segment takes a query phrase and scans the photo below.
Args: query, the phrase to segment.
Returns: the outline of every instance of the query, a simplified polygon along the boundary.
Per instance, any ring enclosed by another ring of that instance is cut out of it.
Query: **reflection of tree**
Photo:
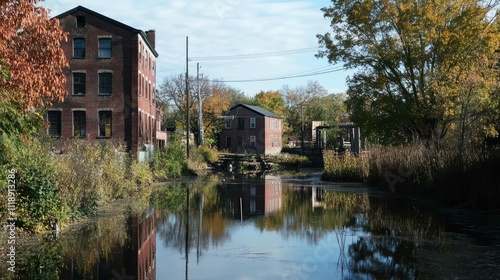
[[[355,243],[349,247],[348,253],[351,258],[349,263],[349,267],[353,275],[353,279],[363,278],[376,279],[415,279],[417,271],[414,265],[415,261],[413,258],[415,247],[413,243],[405,240],[399,239],[394,236],[383,236],[379,237],[362,237]]]
[[[113,251],[124,246],[129,240],[126,218],[125,214],[112,217],[99,219],[95,222],[88,223],[73,231],[65,233],[58,241],[58,244],[63,256],[70,262],[66,265],[66,269],[71,269],[70,264],[78,265],[78,269],[81,274],[88,277],[92,272],[97,264],[102,260],[108,261]]]
[[[186,184],[182,183],[162,186],[160,190],[154,194],[155,200],[158,206],[162,207],[160,220],[159,220],[157,232],[163,241],[166,247],[176,248],[180,253],[185,253],[186,247],[186,230],[188,230],[187,235],[187,245],[188,251],[195,248],[201,251],[205,251],[211,246],[217,246],[229,239],[229,234],[227,230],[227,220],[222,213],[222,204],[220,195],[217,184],[204,182]],[[189,211],[187,211],[186,198],[188,185],[190,189],[189,194]]]
[[[371,205],[371,209],[366,220],[361,226],[370,235],[365,237],[360,237],[358,241],[350,246],[348,252],[350,258],[349,267],[354,275],[362,278],[385,279],[413,279],[417,278],[418,271],[416,269],[414,255],[418,245],[429,240],[435,244],[436,240],[441,240],[443,237],[444,230],[438,221],[431,215],[408,205],[404,202],[392,201],[377,201],[372,198]]]
[[[364,194],[343,193],[325,190],[320,190],[322,199],[321,207],[313,207],[311,197],[316,194],[308,187],[284,187],[282,198],[282,209],[279,211],[256,221],[256,226],[261,230],[269,230],[278,231],[287,237],[294,235],[307,239],[312,243],[316,243],[324,236],[328,233],[337,230],[354,223],[353,214],[365,211],[369,208],[368,196]]]

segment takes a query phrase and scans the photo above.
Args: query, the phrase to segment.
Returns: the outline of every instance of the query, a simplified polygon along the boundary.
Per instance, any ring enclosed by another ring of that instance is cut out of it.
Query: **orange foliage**
[[[58,19],[49,19],[48,10],[42,7],[34,6],[40,1],[36,0],[27,0],[9,1],[1,0],[0,5],[0,64],[3,71],[7,70],[9,76],[7,80],[0,79],[0,98],[9,101],[16,101],[23,112],[45,105],[52,101],[61,102],[67,94],[64,85],[66,81],[65,77],[62,73],[62,69],[68,65],[67,60],[61,47],[61,41],[67,39],[66,34],[59,25]],[[7,92],[15,92],[7,96]]]

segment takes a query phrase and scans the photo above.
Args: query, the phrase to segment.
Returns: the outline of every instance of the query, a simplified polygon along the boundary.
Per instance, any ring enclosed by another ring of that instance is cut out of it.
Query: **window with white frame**
[[[250,120],[250,129],[255,129],[256,127],[256,121],[255,117],[251,117]]]
[[[225,128],[227,129],[231,129],[232,127],[232,119],[226,119],[226,121]]]
[[[251,137],[250,135],[250,140],[249,144],[250,142],[250,147],[255,147],[256,145],[256,136],[252,135]]]

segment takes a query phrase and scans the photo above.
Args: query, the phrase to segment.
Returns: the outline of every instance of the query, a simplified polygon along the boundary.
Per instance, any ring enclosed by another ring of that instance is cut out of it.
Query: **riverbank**
[[[484,210],[454,206],[448,204],[432,194],[427,194],[404,192],[393,192],[385,188],[373,186],[363,182],[333,182],[322,179],[324,170],[316,168],[301,168],[303,174],[299,176],[290,175],[286,177],[285,182],[294,182],[307,186],[313,186],[350,192],[360,193],[367,192],[371,196],[386,199],[388,202],[397,200],[401,203],[415,206],[436,214],[441,219],[447,223],[446,231],[468,235],[476,245],[485,245],[500,246],[500,209],[496,210]]]
[[[324,151],[325,172],[323,178],[330,181],[361,181],[377,187],[382,187],[392,192],[421,195],[422,194],[431,195],[451,205],[487,210],[500,209],[500,171],[500,150],[467,150],[462,154],[458,154],[452,147],[430,148],[422,143],[413,143],[404,146],[390,147],[374,147],[357,156],[349,154],[338,154],[333,151]]]
[[[499,221],[497,213],[449,207],[426,196],[410,196],[373,187],[363,183],[333,183],[321,180],[323,170],[303,168],[297,173],[265,172],[258,176],[240,178],[240,176],[203,178],[185,178],[169,182],[153,184],[152,188],[161,192],[155,198],[165,200],[157,206],[161,213],[156,219],[157,224],[149,224],[143,242],[156,240],[156,244],[149,244],[157,257],[156,263],[177,263],[170,258],[177,258],[178,248],[184,248],[186,221],[192,231],[190,246],[194,246],[198,230],[202,229],[201,239],[219,237],[216,247],[209,250],[202,245],[199,249],[204,250],[200,258],[201,264],[239,259],[242,266],[261,262],[244,254],[233,255],[234,242],[241,242],[264,261],[274,264],[293,263],[307,257],[314,257],[314,248],[328,245],[333,251],[337,246],[335,234],[348,233],[350,247],[345,249],[344,254],[351,254],[351,247],[355,256],[366,257],[360,250],[364,242],[380,247],[369,247],[375,253],[385,249],[396,264],[421,273],[418,279],[468,279],[474,276],[485,279],[497,276],[494,265],[500,254],[500,244],[498,238]],[[139,230],[130,230],[131,225],[144,229],[144,223],[131,223],[128,217],[135,199],[120,199],[100,207],[97,216],[80,220],[63,229],[58,239],[50,239],[50,234],[41,238],[36,235],[29,245],[21,246],[19,258],[24,260],[23,266],[27,266],[27,261],[42,258],[41,265],[50,269],[50,264],[69,265],[62,260],[70,260],[81,269],[92,269],[104,258],[125,252],[120,246],[131,246],[129,234],[137,234]],[[244,194],[250,194],[252,186],[256,188],[254,200],[265,199],[264,189],[276,191],[269,201],[279,198],[280,203],[271,203],[282,206],[268,213],[258,209],[260,215],[245,216],[241,222],[236,208],[226,209],[227,205],[220,202],[234,200],[236,207],[243,197],[243,205],[249,205],[251,199]],[[253,247],[252,238],[262,239],[262,235],[281,240],[275,231],[280,229],[286,231],[282,233],[295,238],[283,238],[283,246],[272,250],[283,250],[301,257],[297,259],[273,255],[267,248]],[[366,202],[369,198],[367,212],[355,212],[352,197],[362,198]],[[299,250],[287,241],[312,237]],[[373,273],[391,273],[383,269],[392,267],[391,262],[373,268]],[[311,195],[323,193],[322,206],[314,206]],[[157,278],[173,274],[174,267],[167,270],[157,268]],[[255,227],[245,239],[237,238],[237,232]],[[351,273],[357,275],[349,263],[344,263]],[[191,211],[186,213],[184,203],[189,203]],[[196,275],[198,266],[192,266],[192,275]],[[233,238],[224,238],[228,232],[233,232]],[[58,256],[63,259],[52,260],[46,257]],[[335,263],[337,257],[332,257],[327,263]],[[217,273],[209,268],[204,268],[207,273]],[[185,194],[190,194],[191,200],[185,200]],[[186,186],[190,186],[190,193],[185,192]],[[142,255],[150,252],[141,248]],[[352,209],[344,207],[342,203],[347,203]],[[197,247],[192,247],[191,251],[194,255]],[[412,258],[401,258],[400,253]],[[130,256],[138,257],[137,251]],[[344,222],[349,229],[341,227]],[[166,251],[165,246],[174,246]],[[430,234],[424,234],[425,230],[430,230]],[[262,269],[268,274],[272,270]],[[297,221],[291,224],[283,221]],[[278,194],[275,187],[280,185]],[[201,204],[204,210],[198,211]],[[189,259],[197,257],[190,254]],[[226,253],[232,257],[225,258]]]

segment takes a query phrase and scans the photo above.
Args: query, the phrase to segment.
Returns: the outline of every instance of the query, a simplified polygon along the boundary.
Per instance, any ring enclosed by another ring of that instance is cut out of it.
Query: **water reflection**
[[[36,242],[32,244],[24,244],[20,252],[15,274],[7,274],[5,279],[29,279],[46,280],[61,279],[65,280],[94,279],[156,279],[156,226],[157,212],[150,208],[139,213],[128,211],[82,224],[60,234],[58,239],[48,238],[44,241]]]
[[[229,273],[254,279],[254,266],[264,260],[284,268],[278,273],[267,275],[267,279],[316,279],[329,275],[328,279],[370,278],[381,279],[393,278],[402,279],[415,279],[418,273],[415,251],[424,242],[435,244],[434,240],[442,238],[443,226],[434,216],[414,208],[405,210],[405,205],[397,205],[395,201],[379,200],[369,197],[367,193],[342,192],[323,187],[312,187],[283,183],[280,177],[266,175],[263,180],[229,181],[231,182],[168,185],[159,190],[158,203],[166,205],[159,220],[158,234],[168,261],[173,267],[183,261],[185,265],[184,279],[219,279],[224,273],[215,269],[217,261],[239,268],[225,268]],[[323,257],[313,258],[319,249],[326,251]],[[281,237],[279,241],[267,243],[266,239],[276,239],[276,234]],[[169,275],[182,275],[173,268]],[[294,274],[288,274],[291,268],[295,269]],[[188,262],[196,257],[196,263]],[[262,243],[269,247],[262,249]],[[335,263],[335,270],[330,266]]]
[[[437,256],[448,243],[444,222],[433,215],[402,200],[390,197],[379,198],[370,196],[365,189],[345,188],[337,186],[285,181],[278,176],[266,176],[259,179],[221,181],[215,178],[185,183],[173,183],[157,187],[153,193],[150,205],[139,211],[130,211],[89,222],[61,235],[57,241],[46,241],[32,255],[20,256],[19,269],[14,279],[402,279],[433,278],[433,274],[425,270],[423,263],[430,263],[422,255],[431,253]]]
[[[61,248],[64,262],[59,271],[60,279],[69,279],[73,280],[82,279],[156,279],[156,212],[151,208],[144,214],[130,214],[101,220],[84,226],[78,230],[66,235],[64,239],[59,240],[58,244]]]

